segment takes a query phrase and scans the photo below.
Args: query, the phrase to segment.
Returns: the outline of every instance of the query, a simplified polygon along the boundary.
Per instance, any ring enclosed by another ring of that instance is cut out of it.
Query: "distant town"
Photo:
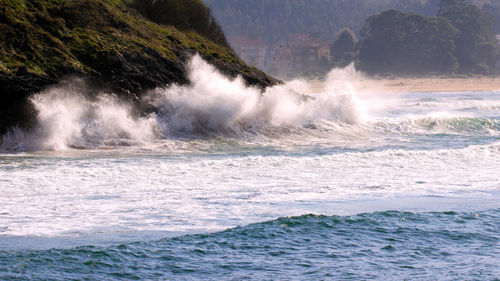
[[[284,38],[273,44],[266,43],[263,39],[258,36],[252,35],[236,35],[228,36],[229,42],[235,52],[247,63],[270,74],[283,78],[290,78],[296,76],[312,76],[325,73],[332,68],[337,66],[333,62],[336,55],[333,49],[333,42],[323,39],[318,33],[297,33]],[[500,71],[500,57],[496,62],[496,68]],[[500,34],[496,35],[498,45],[500,46]]]
[[[343,67],[353,62],[359,70],[376,75],[500,75],[500,0],[349,0],[333,0],[329,1],[317,0],[277,0],[273,1],[263,0],[204,0],[210,7],[224,31],[231,46],[238,55],[249,64],[279,78],[322,75],[334,67]]]
[[[332,58],[332,49],[333,43],[320,37],[317,33],[300,33],[298,34],[293,34],[273,44],[268,44],[261,38],[257,36],[245,35],[234,35],[228,37],[229,43],[237,54],[245,61],[249,64],[267,72],[273,75],[285,77],[297,74],[307,74],[312,75],[324,72],[328,70],[331,64]]]

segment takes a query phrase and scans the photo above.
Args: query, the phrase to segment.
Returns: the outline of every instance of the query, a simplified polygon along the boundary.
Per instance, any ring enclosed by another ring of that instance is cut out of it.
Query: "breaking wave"
[[[416,116],[414,117],[408,117],[400,121],[393,121],[377,122],[371,125],[374,130],[377,130],[396,133],[415,134],[452,134],[471,135],[494,136],[500,136],[500,122],[499,120],[476,117],[439,116]]]
[[[32,97],[31,101],[38,113],[36,128],[29,132],[15,129],[3,137],[1,151],[49,150],[59,150],[69,148],[93,148],[107,146],[133,145],[164,138],[203,136],[211,136],[223,134],[259,134],[270,128],[275,129],[288,129],[297,127],[308,126],[319,120],[327,120],[349,124],[361,123],[365,117],[364,111],[354,89],[347,83],[328,84],[327,91],[320,95],[313,96],[301,94],[297,91],[307,90],[310,85],[300,80],[268,88],[264,92],[256,87],[247,86],[240,77],[232,79],[221,74],[213,67],[196,55],[189,64],[190,85],[174,85],[152,91],[142,101],[156,108],[155,112],[146,116],[136,117],[132,107],[112,95],[106,94],[90,99],[84,92],[66,86],[54,87]]]
[[[353,124],[363,121],[364,113],[359,100],[353,88],[345,87],[341,90],[327,91],[323,94],[314,96],[304,95],[302,91],[307,90],[307,83],[298,81],[272,87],[267,89],[262,93],[260,89],[245,86],[244,81],[240,78],[230,79],[217,72],[213,67],[202,61],[201,57],[195,56],[190,64],[190,79],[192,83],[190,86],[174,86],[163,89],[158,89],[148,97],[148,102],[158,108],[158,116],[161,120],[163,136],[170,136],[185,133],[205,134],[230,133],[260,132],[266,128],[281,128],[302,126],[318,120],[330,120]]]
[[[69,249],[55,248],[48,250],[14,250],[0,251],[0,277],[6,279],[53,279],[55,273],[62,279],[140,279],[147,275],[160,279],[204,279],[215,280],[236,279],[295,279],[300,275],[315,280],[358,279],[391,280],[431,279],[447,279],[451,276],[459,277],[477,277],[479,271],[482,280],[495,280],[499,273],[497,264],[500,254],[497,249],[500,213],[498,209],[477,212],[424,212],[416,213],[396,211],[366,213],[350,216],[330,216],[309,214],[295,217],[283,217],[273,220],[238,227],[215,233],[182,235],[157,241],[126,243],[114,246],[82,246]],[[385,269],[380,276],[380,268]]]
[[[370,117],[374,111],[391,111],[390,98],[361,94],[357,90],[363,88],[364,77],[351,66],[344,69],[333,69],[326,78],[322,90],[316,91],[313,83],[299,80],[290,81],[264,90],[246,85],[242,78],[230,78],[223,75],[196,55],[188,65],[190,85],[174,85],[156,89],[144,96],[141,102],[146,108],[154,108],[154,112],[144,115],[137,114],[132,105],[125,103],[112,94],[105,94],[89,97],[84,87],[72,87],[67,84],[48,89],[32,97],[31,101],[37,111],[37,126],[30,131],[14,129],[2,137],[0,151],[64,150],[70,148],[103,148],[140,145],[167,139],[173,140],[221,137],[242,138],[260,138],[273,139],[285,137],[306,140],[312,137],[332,140],[339,139],[352,139],[381,133],[402,134],[422,133],[453,134],[457,133],[499,135],[500,127],[498,120],[445,114],[441,116],[405,116],[401,118],[388,117],[376,118]],[[413,104],[407,108],[420,107]]]
[[[100,95],[94,100],[90,100],[81,93],[75,92],[67,88],[55,88],[34,96],[30,99],[38,112],[37,119],[37,127],[30,131],[15,129],[3,137],[2,150],[13,151],[52,150],[60,150],[68,148],[82,148],[123,145],[132,145],[151,140],[156,137],[156,120],[151,116],[140,118],[133,118],[131,106],[119,101],[116,97],[109,95]]]

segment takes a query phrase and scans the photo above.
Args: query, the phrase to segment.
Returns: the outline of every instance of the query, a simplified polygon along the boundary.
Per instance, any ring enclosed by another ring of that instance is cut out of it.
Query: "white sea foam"
[[[13,130],[2,138],[1,151],[63,150],[70,148],[105,148],[137,145],[154,149],[166,146],[167,140],[215,137],[257,140],[261,138],[277,142],[327,142],[340,146],[357,139],[376,138],[383,134],[486,134],[492,136],[499,136],[499,126],[497,119],[488,119],[499,104],[496,93],[484,93],[480,97],[469,94],[435,93],[428,97],[413,93],[411,98],[394,95],[384,95],[367,92],[363,85],[367,78],[350,66],[344,69],[334,69],[326,76],[322,91],[313,91],[313,82],[295,80],[263,90],[246,85],[241,77],[231,78],[223,75],[196,55],[188,65],[190,85],[174,85],[152,91],[143,98],[142,102],[155,108],[155,112],[145,116],[136,116],[132,107],[110,94],[103,94],[89,98],[81,81],[76,81],[77,87],[71,87],[71,83],[54,87],[32,97],[31,101],[37,111],[37,125],[32,131]],[[488,118],[475,116],[479,110],[489,112]],[[168,145],[177,149],[179,145]]]
[[[144,98],[143,102],[151,104],[158,109],[156,113],[140,117],[134,116],[131,106],[120,101],[112,95],[103,94],[94,98],[87,98],[84,87],[71,88],[66,85],[54,87],[32,97],[31,101],[37,111],[37,126],[30,132],[15,130],[3,137],[1,151],[48,150],[58,150],[70,148],[91,148],[138,144],[154,141],[160,137],[169,138],[187,133],[193,135],[216,135],[222,133],[232,133],[232,135],[264,134],[269,130],[284,128],[298,128],[326,120],[351,124],[363,122],[367,117],[354,89],[348,82],[347,76],[335,71],[329,75],[326,90],[322,93],[313,97],[301,93],[310,87],[306,81],[294,81],[268,88],[263,92],[257,88],[245,85],[244,81],[239,77],[232,79],[223,75],[196,54],[188,65],[190,85],[175,85],[155,90]]]
[[[8,235],[73,236],[82,234],[115,233],[117,237],[136,231],[161,231],[165,233],[178,231],[217,230],[286,215],[299,215],[308,213],[339,214],[351,207],[355,213],[370,210],[369,201],[377,198],[388,200],[382,208],[391,209],[401,198],[430,197],[460,198],[465,203],[472,197],[493,200],[499,193],[498,164],[500,160],[500,142],[486,145],[475,145],[459,149],[417,150],[392,149],[373,151],[357,151],[320,155],[265,155],[265,150],[259,155],[215,157],[183,157],[143,156],[133,157],[116,155],[112,157],[89,156],[55,157],[41,155],[0,158],[0,184],[4,196],[0,196],[0,226],[8,227],[3,233]],[[446,210],[450,206],[436,206]],[[424,204],[420,209],[431,208]]]
[[[222,75],[213,67],[202,60],[199,56],[195,56],[189,64],[191,86],[174,86],[162,89],[158,89],[148,97],[148,101],[160,109],[159,117],[164,119],[162,123],[165,135],[181,132],[240,132],[250,129],[258,131],[268,127],[295,127],[319,120],[339,121],[352,124],[362,122],[365,116],[362,106],[353,88],[346,84],[340,85],[336,83],[328,87],[324,93],[313,97],[302,94],[310,87],[304,81],[294,81],[268,88],[263,92],[259,89],[247,86],[241,78],[231,79]]]
[[[82,93],[68,87],[55,87],[32,97],[31,101],[37,111],[37,127],[30,131],[14,130],[3,138],[2,150],[22,151],[27,150],[61,150],[69,148],[92,148],[109,145],[130,145],[152,140],[155,136],[156,126],[155,119],[151,116],[143,118],[134,118],[130,106],[121,102],[114,96],[102,94],[93,100],[86,97]]]
[[[187,232],[211,231],[284,216],[308,214],[348,214],[379,210],[453,210],[498,208],[500,156],[499,118],[495,111],[471,106],[478,100],[483,105],[495,104],[500,98],[500,93],[417,93],[402,95],[399,100],[386,102],[385,97],[360,93],[358,83],[364,78],[352,70],[330,74],[323,93],[312,94],[313,99],[305,99],[299,94],[312,92],[309,82],[296,80],[264,91],[247,86],[240,80],[226,78],[201,61],[191,63],[192,85],[174,86],[152,92],[147,100],[160,108],[156,114],[137,117],[129,106],[108,95],[88,99],[75,90],[58,87],[34,98],[33,102],[40,111],[38,129],[30,133],[15,131],[8,137],[11,147],[20,150],[52,149],[57,151],[0,154],[0,230],[2,235],[58,236],[73,237],[86,234],[93,240],[101,234],[107,239],[155,240],[149,234],[157,231],[161,237]],[[116,149],[75,150],[66,147],[111,147]],[[430,102],[436,106],[415,105],[417,101]]]

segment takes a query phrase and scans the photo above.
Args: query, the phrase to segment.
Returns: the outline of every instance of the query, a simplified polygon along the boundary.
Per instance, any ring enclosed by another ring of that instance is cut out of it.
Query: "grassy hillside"
[[[71,70],[87,73],[91,72],[96,60],[103,56],[116,55],[133,52],[144,53],[146,57],[152,57],[144,50],[154,50],[163,57],[174,62],[179,62],[181,50],[194,50],[206,57],[214,57],[214,63],[222,66],[230,62],[238,71],[261,74],[245,65],[231,50],[212,41],[193,31],[179,31],[176,27],[157,24],[143,17],[135,10],[131,8],[134,4],[133,0],[80,0],[76,1],[64,0],[1,0],[0,9],[0,71],[9,74],[15,73],[23,65],[31,72],[54,77]]]
[[[184,65],[188,58],[196,52],[224,73],[232,76],[241,75],[248,84],[264,87],[277,83],[277,81],[258,70],[248,66],[227,46],[222,32],[217,33],[217,24],[211,16],[209,10],[198,0],[158,0],[154,6],[147,0],[1,0],[0,5],[0,102],[0,135],[8,127],[16,124],[21,125],[34,115],[33,111],[26,108],[26,101],[30,94],[36,92],[68,75],[76,74],[84,77],[101,88],[108,88],[123,97],[134,100],[148,89],[173,83],[188,83]],[[178,7],[175,15],[177,21],[171,22],[153,11],[169,10],[172,5]],[[204,21],[199,22],[201,16],[191,16],[197,11],[201,11],[205,21],[211,24],[210,29],[202,28]]]

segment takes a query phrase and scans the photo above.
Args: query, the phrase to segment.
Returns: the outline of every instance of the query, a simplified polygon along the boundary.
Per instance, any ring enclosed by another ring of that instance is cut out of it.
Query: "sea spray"
[[[37,111],[37,125],[31,130],[13,129],[1,139],[0,152],[48,150],[62,150],[70,148],[83,148],[87,149],[135,146],[164,149],[167,140],[175,147],[185,146],[175,140],[190,140],[212,138],[234,140],[238,143],[246,142],[279,145],[303,143],[327,143],[340,147],[370,139],[372,143],[384,143],[387,137],[394,143],[402,135],[414,134],[427,135],[432,143],[433,136],[443,134],[451,136],[487,136],[495,138],[500,134],[500,127],[494,111],[484,105],[496,105],[499,100],[493,99],[486,104],[482,99],[472,100],[466,95],[450,102],[447,94],[434,94],[432,98],[410,94],[411,98],[405,97],[406,102],[402,103],[399,94],[383,95],[364,87],[368,80],[352,66],[342,69],[334,69],[328,74],[319,91],[316,82],[296,80],[262,90],[245,84],[242,78],[227,78],[198,56],[194,56],[188,66],[190,84],[155,89],[143,97],[142,102],[155,112],[140,116],[135,113],[133,106],[110,94],[90,95],[82,82],[65,83],[32,96],[31,101]],[[480,108],[490,113],[485,117],[476,117],[474,111]],[[397,119],[391,115],[399,111]]]
[[[102,94],[94,98],[88,98],[85,94],[70,87],[63,86],[52,88],[33,96],[30,100],[37,111],[37,126],[31,130],[14,129],[3,138],[1,150],[6,151],[60,150],[71,148],[96,148],[104,146],[131,145],[150,141],[156,137],[157,128],[153,115],[141,118],[135,118],[132,113],[132,107],[112,95]]]
[[[158,117],[165,119],[161,122],[164,135],[177,134],[181,132],[198,133],[240,132],[249,129],[263,133],[267,128],[286,127],[299,127],[320,120],[338,121],[353,124],[363,121],[365,114],[353,88],[346,85],[342,88],[330,87],[323,93],[313,96],[307,95],[296,90],[304,90],[310,88],[305,81],[294,81],[268,88],[263,93],[260,89],[244,85],[244,81],[240,78],[231,79],[221,74],[212,66],[203,61],[199,56],[194,56],[188,66],[191,84],[187,86],[173,86],[156,90],[147,97],[147,101],[153,104],[158,110]]]
[[[487,131],[500,132],[498,110],[472,108],[462,100],[487,103],[500,101],[499,93],[466,92],[453,94],[434,92],[403,95],[400,107],[357,124],[318,120],[291,133],[283,129],[276,138],[254,137],[232,138],[220,133],[214,138],[157,139],[151,144],[110,150],[46,152],[11,154],[0,154],[0,186],[4,195],[0,199],[0,279],[60,278],[73,279],[94,277],[98,279],[137,278],[144,276],[167,279],[222,279],[226,277],[272,279],[301,276],[313,279],[367,278],[367,272],[384,271],[380,279],[448,279],[452,276],[466,276],[470,279],[493,279],[500,274],[498,263],[500,179],[498,175],[500,159],[500,137]],[[367,137],[340,140],[344,133],[368,130]],[[165,119],[157,114],[148,116],[157,124]],[[432,107],[414,105],[424,101],[434,103]],[[314,134],[324,133],[324,138],[315,143]],[[268,127],[256,127],[261,131],[268,132]]]
[[[311,86],[308,82],[296,80],[262,90],[255,87],[247,86],[241,77],[231,78],[223,75],[196,54],[188,65],[190,85],[173,85],[155,90],[143,97],[142,102],[155,108],[155,113],[138,117],[133,114],[132,106],[109,94],[103,94],[89,98],[86,92],[85,86],[73,87],[68,83],[51,88],[33,96],[31,100],[37,112],[37,126],[29,131],[14,129],[2,139],[1,151],[58,150],[70,148],[102,148],[108,146],[132,145],[150,142],[161,138],[194,137],[201,137],[229,134],[234,137],[274,134],[278,131],[287,132],[303,128],[314,128],[323,121],[353,124],[363,122],[367,117],[354,88],[350,84],[352,73],[341,76],[342,71],[335,70],[327,78],[326,90],[320,94],[306,95]]]

